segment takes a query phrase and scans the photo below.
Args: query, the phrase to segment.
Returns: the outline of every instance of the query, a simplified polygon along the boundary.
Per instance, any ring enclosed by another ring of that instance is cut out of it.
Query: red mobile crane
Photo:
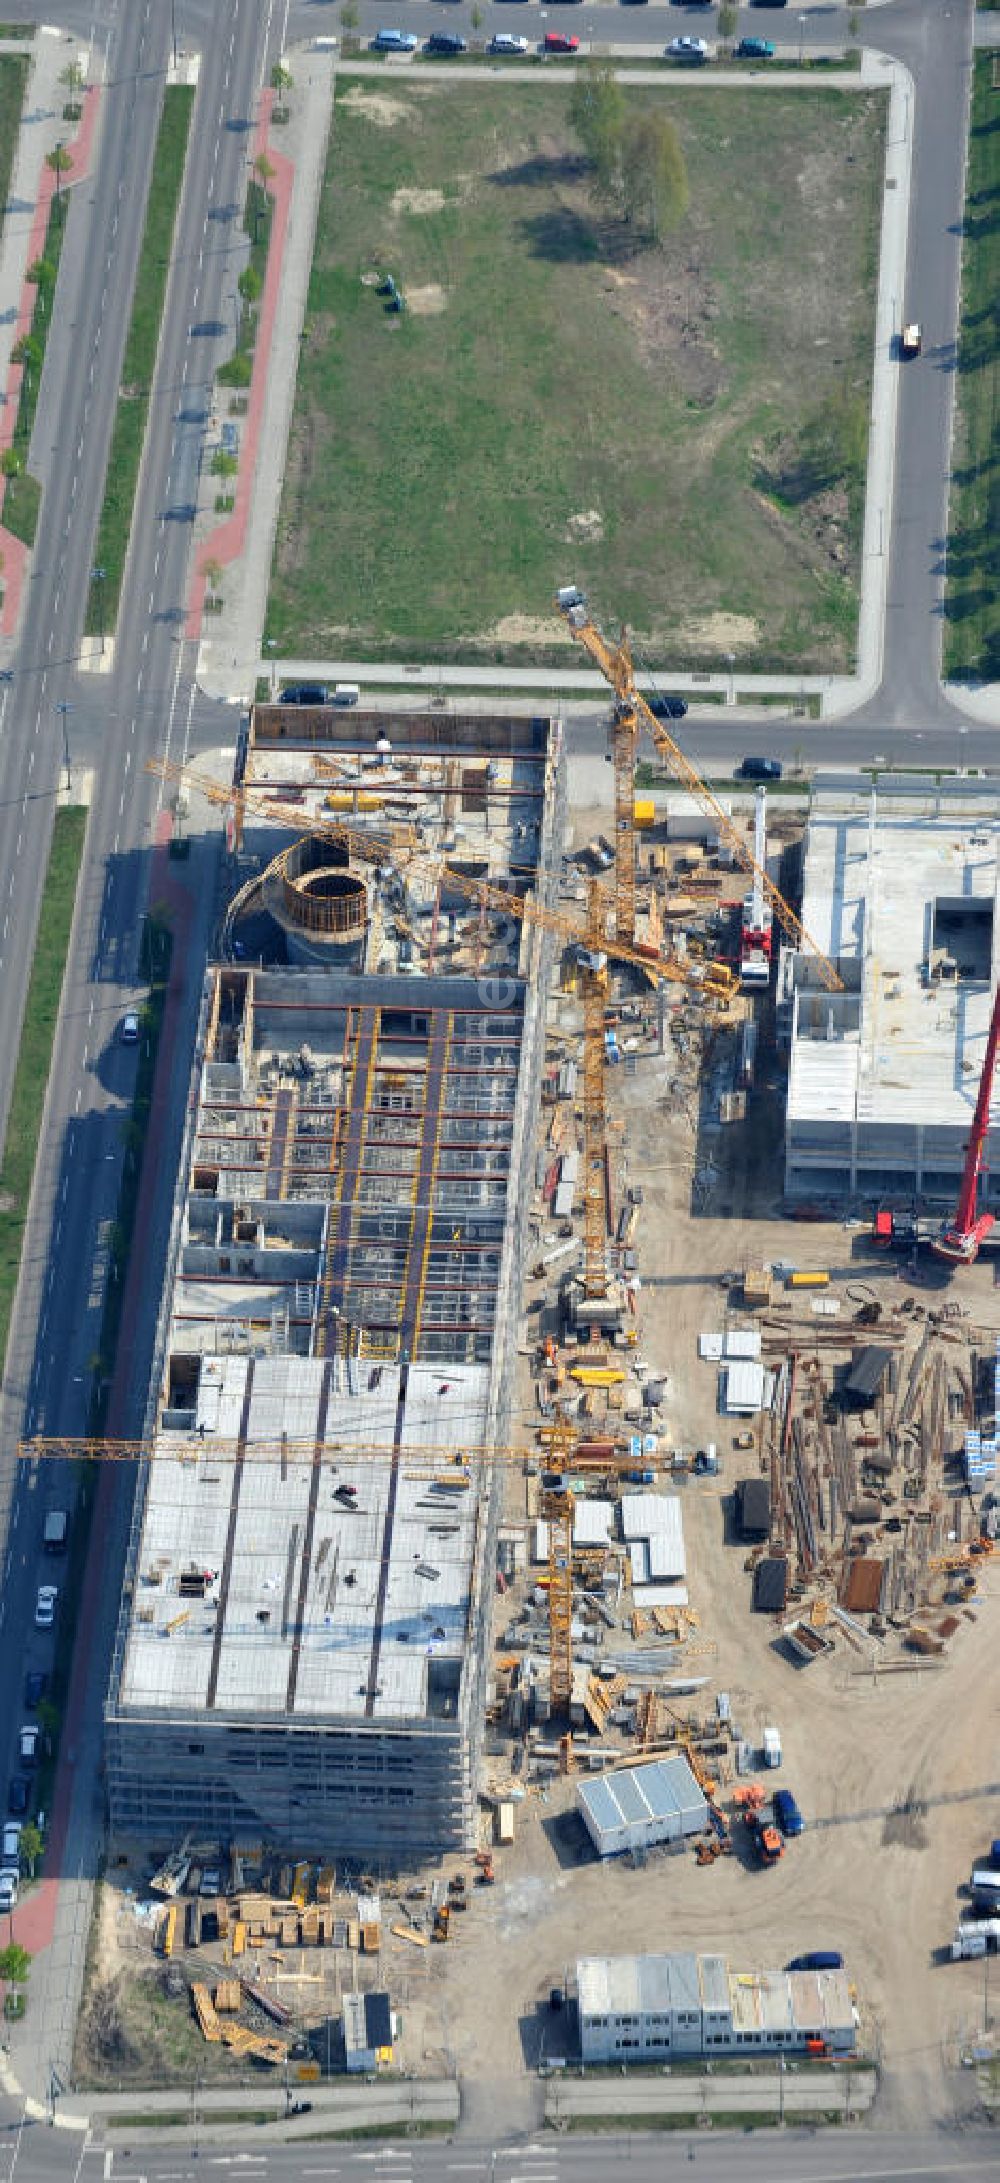
[[[937,1255],[957,1264],[969,1265],[975,1261],[982,1243],[995,1224],[995,1216],[987,1211],[977,1213],[978,1184],[990,1118],[990,1111],[1000,1032],[1000,989],[999,985],[995,996],[972,1128],[966,1152],[955,1220],[943,1227],[930,1245]]]

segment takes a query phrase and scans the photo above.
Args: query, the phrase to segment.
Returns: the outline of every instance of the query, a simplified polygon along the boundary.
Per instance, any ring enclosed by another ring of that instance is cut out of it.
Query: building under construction
[[[219,960],[206,979],[147,1419],[148,1460],[137,1498],[106,1719],[111,1826],[164,1839],[185,1832],[399,1862],[471,1841],[488,1661],[500,1475],[473,1452],[506,1441],[549,938],[515,914],[505,920],[442,876],[441,867],[544,900],[560,827],[558,730],[546,721],[371,715],[277,705],[258,708],[239,756],[231,899]]]
[[[785,1191],[794,1200],[953,1204],[974,1112],[1000,969],[1000,794],[991,780],[893,777],[890,783],[843,777],[817,781],[805,842],[802,922],[838,967],[844,990],[828,992],[804,953],[784,956],[780,997],[785,1007],[790,1047],[785,1146]],[[982,1204],[1000,1207],[1000,1131],[990,1132],[981,1182]]]

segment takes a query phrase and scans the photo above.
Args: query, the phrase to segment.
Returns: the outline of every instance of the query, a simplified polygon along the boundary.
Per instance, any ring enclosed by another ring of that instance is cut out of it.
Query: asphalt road
[[[498,2150],[457,2139],[451,2143],[393,2141],[378,2149],[361,2149],[329,2139],[257,2149],[249,2143],[224,2153],[189,2129],[174,2128],[164,2144],[85,2149],[41,2124],[24,2130],[14,2159],[5,2164],[17,2141],[15,2129],[0,2150],[0,2183],[143,2183],[191,2183],[206,2176],[233,2183],[358,2183],[377,2176],[384,2183],[602,2183],[619,2170],[633,2183],[669,2183],[670,2178],[693,2177],[707,2183],[827,2183],[993,2183],[996,2173],[996,2143],[980,2132],[958,2138],[817,2133],[799,2128],[783,2133],[679,2133],[666,2136],[541,2137],[530,2145]]]

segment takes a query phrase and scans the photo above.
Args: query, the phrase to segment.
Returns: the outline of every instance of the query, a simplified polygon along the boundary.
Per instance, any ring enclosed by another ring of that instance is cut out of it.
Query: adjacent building
[[[512,892],[545,891],[558,815],[558,736],[545,721],[402,719],[272,705],[260,709],[239,759],[250,829],[257,796],[267,801],[266,821],[240,845],[220,958],[206,977],[145,1433],[153,1453],[139,1485],[106,1713],[106,1767],[112,1829],[169,1840],[190,1832],[296,1851],[404,1860],[472,1842],[501,1482],[482,1452],[506,1440],[549,939],[518,919],[486,915],[441,876],[441,857]],[[378,827],[370,852],[358,834]]]
[[[798,1202],[830,1199],[947,1208],[953,1206],[974,1108],[1000,966],[1000,795],[995,782],[965,778],[939,784],[922,777],[818,779],[805,838],[802,919],[808,933],[838,968],[844,990],[828,993],[808,953],[784,953],[778,991],[789,1049],[785,1148],[785,1192]],[[980,1188],[982,1204],[1000,1209],[1000,1127],[988,1137]]]
[[[577,1807],[598,1855],[602,1858],[665,1844],[678,1844],[704,1831],[708,1823],[708,1803],[685,1756],[679,1753],[638,1766],[623,1768],[577,1784]]]
[[[676,1953],[581,1959],[576,1966],[580,2051],[584,2062],[619,2065],[708,2056],[812,2053],[852,2054],[856,2043],[856,2016],[844,1970],[736,1973],[721,1955]]]

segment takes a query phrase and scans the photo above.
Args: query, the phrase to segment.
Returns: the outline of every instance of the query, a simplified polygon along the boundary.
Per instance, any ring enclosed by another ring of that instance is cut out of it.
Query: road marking
[[[105,2183],[110,2183],[114,2156],[113,2149],[109,2148],[105,2153],[104,2162],[104,2173]]]

